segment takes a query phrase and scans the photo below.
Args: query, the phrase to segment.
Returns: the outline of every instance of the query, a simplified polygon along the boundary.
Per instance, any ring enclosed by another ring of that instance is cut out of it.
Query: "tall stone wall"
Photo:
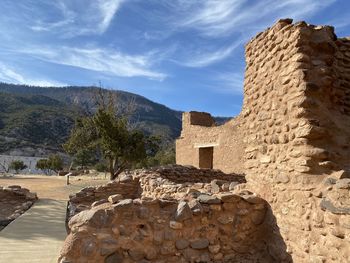
[[[251,40],[246,46],[246,70],[244,90],[244,102],[242,114],[244,125],[244,139],[247,146],[245,150],[245,169],[248,189],[258,194],[269,202],[283,237],[294,262],[346,262],[350,260],[350,229],[348,223],[350,219],[350,185],[348,175],[350,150],[349,95],[350,91],[349,52],[349,40],[337,38],[332,27],[307,25],[304,21],[294,24],[288,19],[281,20],[272,27]]]
[[[182,165],[191,165],[196,167],[200,167],[200,162],[199,157],[201,148],[209,147],[213,147],[213,151],[212,160],[212,167],[215,169],[219,169],[227,173],[237,173],[242,174],[244,169],[243,165],[244,161],[244,148],[242,126],[240,122],[240,118],[235,118],[220,126],[215,126],[215,123],[213,119],[208,113],[187,112],[183,114],[183,126],[181,136],[176,142],[176,163]]]
[[[264,171],[265,178],[268,183],[277,182],[281,180],[291,180],[295,183],[302,183],[306,181],[319,182],[322,177],[304,175],[316,175],[329,174],[333,171],[344,169],[346,173],[349,168],[350,145],[349,84],[350,77],[349,66],[349,41],[345,39],[337,39],[331,26],[313,26],[302,22],[291,25],[291,20],[281,20],[270,29],[260,34],[246,45],[246,72],[244,90],[244,103],[242,113],[245,124],[245,141],[248,145],[245,151],[246,160],[245,166],[252,180],[256,178],[262,179],[261,172]]]

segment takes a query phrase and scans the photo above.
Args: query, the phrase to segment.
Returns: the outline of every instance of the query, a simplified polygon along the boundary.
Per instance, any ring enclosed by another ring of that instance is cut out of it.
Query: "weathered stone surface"
[[[192,212],[187,202],[181,201],[183,202],[180,202],[177,208],[177,210],[175,216],[175,220],[180,222],[185,220],[193,218],[192,217]]]
[[[36,193],[32,193],[27,189],[17,185],[11,185],[6,187],[0,187],[0,231],[12,221],[22,214],[32,206],[38,198]]]
[[[104,262],[107,263],[122,263],[124,260],[123,256],[116,252],[117,253],[114,253],[110,255],[106,258]]]
[[[220,204],[221,202],[222,201],[218,198],[217,197],[205,194],[200,194],[202,195],[198,196],[198,200],[200,203],[209,204]]]
[[[190,243],[191,248],[196,249],[204,249],[208,247],[209,245],[209,241],[206,239],[197,239],[199,240],[195,240]]]
[[[113,204],[118,202],[123,199],[123,196],[120,194],[114,194],[116,195],[112,195],[108,197],[108,201]]]
[[[181,250],[187,248],[189,246],[190,242],[188,240],[184,239],[178,239],[175,244],[177,249]]]

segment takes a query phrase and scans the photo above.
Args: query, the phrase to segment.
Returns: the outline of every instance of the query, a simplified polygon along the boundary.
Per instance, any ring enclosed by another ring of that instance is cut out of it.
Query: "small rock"
[[[122,263],[124,260],[123,256],[120,254],[116,252],[112,254],[107,257],[104,262],[107,263]]]
[[[202,214],[203,210],[203,208],[201,204],[196,200],[194,199],[195,200],[191,200],[188,204],[191,210],[194,215],[198,215]]]
[[[234,218],[227,215],[223,215],[217,218],[218,222],[225,225],[226,224],[232,223]]]
[[[96,201],[91,204],[91,207],[96,207],[97,206],[105,203],[109,201],[105,199],[103,199],[101,200]]]
[[[143,249],[137,248],[133,248],[129,250],[128,253],[131,258],[136,261],[143,259],[145,257],[145,253],[144,253]]]
[[[214,193],[215,194],[220,192],[220,188],[218,184],[217,185],[217,180],[212,180],[211,183],[211,193]]]
[[[336,182],[335,187],[335,188],[340,189],[350,189],[350,178],[343,178],[345,179],[341,179]]]
[[[210,253],[215,254],[217,254],[220,250],[221,248],[219,244],[215,245],[210,245],[209,248]]]
[[[237,195],[230,193],[225,193],[217,196],[223,201],[221,202],[228,203],[235,203],[240,201],[241,199],[241,197]]]
[[[114,194],[116,195],[112,195],[108,197],[108,201],[113,204],[118,202],[123,199],[123,196],[120,194]]]
[[[192,242],[191,243],[191,247],[194,249],[204,249],[208,247],[209,246],[209,242],[208,239],[199,239],[197,240],[196,240]]]
[[[133,205],[133,200],[131,199],[126,199],[119,201],[119,203],[118,203],[113,207],[124,208],[128,208]]]
[[[177,249],[181,250],[187,248],[189,245],[190,244],[188,240],[184,239],[178,239],[177,241],[176,239],[175,245]]]
[[[182,201],[181,201],[178,206],[175,215],[175,220],[181,222],[185,220],[193,218],[192,217],[192,212],[189,206],[186,202]]]
[[[237,182],[231,182],[229,186],[229,191],[231,191],[235,190],[236,186],[240,184]]]
[[[183,224],[179,222],[174,221],[170,221],[169,223],[169,227],[173,229],[178,230],[183,228]]]
[[[201,194],[198,198],[198,200],[200,203],[211,204],[220,204],[221,202],[221,200],[219,198],[205,194]]]

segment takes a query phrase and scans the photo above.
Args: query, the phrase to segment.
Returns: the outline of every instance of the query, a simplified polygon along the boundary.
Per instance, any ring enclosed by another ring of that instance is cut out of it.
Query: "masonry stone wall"
[[[350,38],[337,38],[334,32],[334,28],[329,26],[316,26],[301,22],[293,24],[291,19],[282,19],[270,28],[259,34],[246,44],[246,66],[244,88],[244,101],[241,114],[237,118],[239,122],[239,134],[232,133],[227,144],[235,148],[238,140],[243,142],[243,148],[237,152],[242,153],[244,166],[241,171],[246,174],[247,184],[238,186],[234,191],[238,191],[244,188],[257,194],[268,201],[275,216],[282,236],[287,246],[287,250],[294,262],[350,262],[350,226],[350,181],[350,88]],[[195,143],[217,141],[224,132],[216,127],[204,127],[193,125],[184,127],[181,137],[177,142],[177,160],[197,165],[197,152],[193,150]],[[226,163],[236,162],[236,156],[230,151],[220,154]],[[235,125],[228,125],[226,129],[236,129]]]
[[[201,194],[195,197],[188,197],[181,200],[145,198],[137,199],[126,199],[119,201],[115,204],[105,203],[76,215],[68,222],[71,232],[67,238],[58,262],[72,263],[87,262],[157,262],[162,263],[183,262],[279,262],[288,256],[286,252],[275,253],[276,240],[271,239],[273,230],[267,211],[268,206],[264,200],[250,194],[236,195],[228,193],[223,193],[216,195]]]
[[[188,112],[183,114],[183,128],[180,138],[176,140],[176,163],[182,165],[191,165],[196,167],[200,167],[199,162],[200,152],[200,148],[213,147],[213,151],[212,160],[212,168],[221,170],[227,173],[235,173],[242,174],[244,170],[243,164],[244,162],[244,146],[242,134],[243,134],[240,118],[235,118],[220,126],[215,126],[215,123],[212,117],[208,113]]]
[[[350,150],[349,146],[350,132],[348,107],[350,86],[348,80],[350,76],[348,70],[348,40],[337,39],[333,27],[308,25],[304,22],[293,24],[288,19],[279,21],[272,27],[251,40],[246,46],[246,66],[244,102],[242,113],[245,130],[244,139],[247,146],[245,150],[245,171],[248,183],[246,187],[268,201],[277,220],[278,225],[294,262],[346,262],[350,260],[349,248],[350,234],[349,230],[350,210],[348,199],[350,195],[348,180],[348,174]]]

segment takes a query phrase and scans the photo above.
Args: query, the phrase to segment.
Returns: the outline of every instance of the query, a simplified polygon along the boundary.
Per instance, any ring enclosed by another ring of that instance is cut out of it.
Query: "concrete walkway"
[[[0,232],[0,263],[56,263],[61,248],[66,235],[65,221],[67,201],[61,201],[49,199],[40,199],[27,211],[15,220]]]

